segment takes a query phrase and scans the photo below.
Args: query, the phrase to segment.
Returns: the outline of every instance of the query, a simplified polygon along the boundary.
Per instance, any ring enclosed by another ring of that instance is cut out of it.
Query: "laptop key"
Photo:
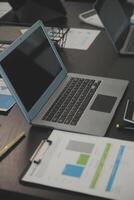
[[[49,110],[43,118],[43,119],[54,122],[67,124],[76,125],[78,121],[83,113],[89,102],[94,94],[100,83],[100,81],[90,80],[91,79],[75,78],[71,78],[71,79],[60,96],[57,99]]]

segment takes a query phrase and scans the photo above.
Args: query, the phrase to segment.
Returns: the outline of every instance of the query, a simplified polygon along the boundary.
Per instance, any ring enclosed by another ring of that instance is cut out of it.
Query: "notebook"
[[[53,43],[48,37],[46,29],[41,21],[37,21],[32,27],[9,46],[10,47],[0,54],[0,72],[24,115],[30,124],[37,126],[42,126],[81,133],[103,136],[106,132],[118,105],[128,85],[128,81],[86,75],[74,73],[68,73]]]
[[[97,1],[95,7],[96,11],[98,14],[109,36],[117,52],[122,53],[120,54],[134,55],[134,26],[130,24],[130,20],[128,16],[126,14],[124,10],[119,1],[120,0],[100,0],[102,1]]]

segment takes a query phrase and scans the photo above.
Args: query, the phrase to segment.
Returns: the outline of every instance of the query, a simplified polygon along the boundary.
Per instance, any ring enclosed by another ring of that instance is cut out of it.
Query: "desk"
[[[25,186],[19,183],[19,179],[21,174],[27,165],[30,157],[42,138],[47,138],[51,132],[51,130],[46,128],[42,128],[32,127],[27,123],[17,105],[15,105],[10,112],[6,115],[0,115],[0,142],[6,142],[10,136],[10,138],[15,136],[15,134],[24,130],[26,131],[27,135],[25,139],[4,159],[0,163],[0,199],[15,199],[32,200],[36,199],[55,200],[95,200],[103,199],[104,198],[95,197],[84,195],[78,193],[45,187],[41,189],[29,186]],[[134,135],[132,132],[124,131],[121,132],[115,128],[116,123],[122,119],[122,117],[126,102],[128,98],[133,99],[134,91],[134,57],[122,57],[116,54],[114,50],[112,45],[106,35],[104,31],[102,32],[91,47],[86,51],[64,49],[61,51],[61,55],[68,70],[68,71],[81,73],[86,74],[109,77],[115,78],[126,79],[130,81],[129,86],[121,102],[106,134],[107,137],[123,139],[134,141]],[[66,8],[68,11],[68,25],[74,27],[82,27],[84,28],[89,27],[78,20],[78,13],[83,12],[92,5],[85,3],[81,3],[77,4],[74,2],[66,2]]]

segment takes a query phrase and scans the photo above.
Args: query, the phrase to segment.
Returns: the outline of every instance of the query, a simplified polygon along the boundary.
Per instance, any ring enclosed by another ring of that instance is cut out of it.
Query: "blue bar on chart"
[[[122,157],[125,149],[125,146],[123,145],[121,145],[118,152],[114,165],[109,179],[108,183],[106,187],[106,192],[110,192],[112,188],[113,183],[118,169],[121,162]]]
[[[81,175],[84,169],[84,167],[75,165],[67,164],[66,164],[64,169],[62,173],[63,175],[75,177],[79,178]]]

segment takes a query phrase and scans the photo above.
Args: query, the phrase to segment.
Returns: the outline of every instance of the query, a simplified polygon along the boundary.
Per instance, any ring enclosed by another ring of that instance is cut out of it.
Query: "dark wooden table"
[[[24,199],[32,200],[36,199],[67,200],[95,200],[102,199],[102,198],[85,195],[68,191],[61,190],[48,187],[44,187],[43,189],[31,186],[22,185],[20,182],[20,177],[23,171],[27,165],[30,157],[42,138],[47,138],[51,132],[51,129],[43,128],[31,127],[24,118],[22,114],[17,105],[15,105],[5,116],[2,112],[0,115],[0,147],[7,143],[18,133],[22,131],[26,131],[26,138],[3,159],[0,163],[0,199]],[[120,131],[115,128],[116,123],[122,120],[124,110],[126,102],[128,98],[133,100],[134,92],[134,57],[123,57],[117,54],[114,49],[111,43],[107,37],[103,29],[101,33],[97,38],[88,50],[84,51],[78,50],[62,49],[60,53],[67,68],[69,72],[74,72],[86,74],[93,75],[116,78],[129,80],[130,82],[129,86],[122,100],[110,125],[106,134],[106,137],[116,138],[134,141],[134,131]],[[79,21],[78,16],[79,13],[85,11],[91,7],[90,3],[65,2],[66,9],[68,13],[67,15],[68,19],[67,24],[70,27],[93,28],[88,25],[86,25]]]

